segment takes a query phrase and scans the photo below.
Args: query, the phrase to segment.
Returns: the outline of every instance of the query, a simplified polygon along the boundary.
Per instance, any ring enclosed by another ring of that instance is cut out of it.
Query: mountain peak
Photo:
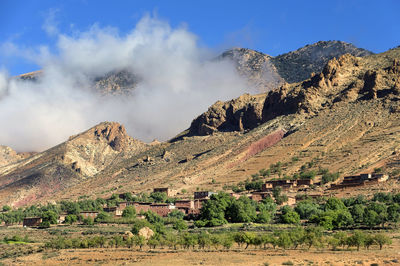
[[[311,44],[309,44],[294,51],[277,56],[271,59],[272,62],[278,70],[279,75],[283,77],[288,83],[300,82],[310,77],[311,73],[317,73],[321,72],[326,63],[333,58],[337,58],[346,53],[350,54],[354,56],[361,57],[372,55],[373,53],[365,49],[358,48],[352,44],[336,40],[334,41],[321,41]]]

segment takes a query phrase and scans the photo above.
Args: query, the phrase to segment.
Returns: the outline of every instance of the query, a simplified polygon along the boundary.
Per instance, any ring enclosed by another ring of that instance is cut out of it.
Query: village
[[[265,199],[270,198],[275,201],[274,192],[277,189],[285,193],[285,200],[277,205],[283,205],[294,206],[301,195],[313,198],[319,198],[325,196],[329,196],[329,191],[369,185],[387,181],[390,177],[385,174],[363,174],[343,177],[342,182],[326,185],[325,190],[316,192],[310,187],[322,185],[313,181],[313,179],[275,179],[267,181],[262,185],[262,189],[258,191],[253,191],[250,193],[239,193],[231,192],[228,194],[236,199],[245,196],[256,202],[260,202]],[[195,191],[193,195],[193,199],[179,199],[172,203],[139,202],[133,201],[126,201],[125,192],[118,195],[121,201],[117,202],[115,206],[104,206],[103,211],[109,214],[114,218],[121,218],[124,210],[129,206],[134,207],[139,218],[143,218],[141,213],[151,211],[162,217],[167,217],[169,213],[175,210],[180,211],[186,216],[194,216],[199,215],[204,202],[208,201],[215,192],[209,191]],[[38,227],[42,222],[42,217],[27,217],[23,219],[23,227]],[[100,211],[82,211],[78,214],[84,219],[90,218],[94,220],[99,215]],[[176,195],[171,189],[164,187],[152,189],[154,193],[164,193],[168,197],[172,197]],[[61,213],[58,218],[57,223],[60,224],[64,223],[67,213]],[[304,192],[307,194],[299,194],[299,192]]]

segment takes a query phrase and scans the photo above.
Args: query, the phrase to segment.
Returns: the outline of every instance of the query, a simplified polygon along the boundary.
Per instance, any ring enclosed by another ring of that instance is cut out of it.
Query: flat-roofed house
[[[207,199],[211,197],[211,195],[215,194],[215,192],[207,191],[197,191],[195,192],[194,193],[194,199]]]
[[[153,191],[154,192],[166,193],[167,196],[170,197],[172,196],[172,191],[168,188],[161,187],[159,188],[154,188]]]
[[[39,226],[42,222],[42,218],[38,217],[27,217],[23,219],[23,226],[26,227],[35,227]]]

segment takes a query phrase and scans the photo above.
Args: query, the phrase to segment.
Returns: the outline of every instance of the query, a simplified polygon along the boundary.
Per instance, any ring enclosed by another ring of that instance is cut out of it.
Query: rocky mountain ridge
[[[253,50],[245,48],[234,48],[226,51],[215,59],[220,60],[228,59],[233,61],[239,74],[245,78],[248,86],[257,88],[261,92],[269,91],[285,83],[290,83],[299,82],[310,77],[311,74],[320,72],[326,63],[333,58],[348,53],[357,56],[366,56],[374,53],[361,48],[358,48],[351,44],[339,41],[321,41],[275,57]],[[115,70],[100,76],[92,78],[92,89],[107,94],[119,94],[128,93],[136,88],[141,78],[127,69]],[[37,81],[43,73],[41,70],[25,74],[16,77],[26,81]]]
[[[364,59],[346,54],[337,59],[335,57],[327,63],[321,73],[312,75],[309,79],[299,83],[285,84],[277,89],[269,91],[265,97],[245,95],[225,103],[218,102],[211,106],[208,110],[193,121],[189,130],[190,135],[206,135],[218,131],[242,131],[246,129],[252,129],[265,122],[278,116],[302,112],[313,116],[320,110],[342,102],[351,102],[385,97],[391,100],[396,99],[399,94],[398,59],[392,58],[392,62],[383,67],[379,65],[372,66],[373,57]]]

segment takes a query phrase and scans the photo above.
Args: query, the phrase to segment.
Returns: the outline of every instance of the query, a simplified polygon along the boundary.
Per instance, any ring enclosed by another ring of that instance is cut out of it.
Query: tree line
[[[356,231],[350,234],[342,232],[338,232],[332,235],[324,235],[322,229],[317,227],[310,227],[305,229],[301,227],[297,227],[290,231],[279,231],[272,233],[241,232],[231,233],[227,232],[223,233],[216,233],[202,232],[198,233],[182,232],[166,232],[162,234],[157,233],[147,240],[139,234],[129,235],[116,234],[110,237],[100,236],[77,238],[67,238],[60,236],[45,243],[45,247],[55,249],[88,248],[117,248],[121,247],[136,248],[141,250],[146,246],[150,249],[162,248],[179,249],[230,249],[234,247],[238,249],[246,249],[250,248],[259,249],[309,249],[313,247],[320,249],[330,248],[332,250],[356,248],[358,250],[362,247],[368,249],[374,246],[381,249],[386,245],[391,244],[391,239],[387,236],[383,234],[368,234],[361,231]]]

